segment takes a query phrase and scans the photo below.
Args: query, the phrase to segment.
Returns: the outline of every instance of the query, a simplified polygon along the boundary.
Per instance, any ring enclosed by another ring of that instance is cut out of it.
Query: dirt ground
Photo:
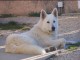
[[[80,16],[63,16],[59,17],[59,34],[60,36],[58,37],[62,37],[68,40],[73,40],[80,41]],[[5,46],[4,48],[5,44],[6,38],[9,34],[15,33],[19,33],[23,31],[17,31],[19,30],[14,31],[8,30],[0,30],[0,60],[21,60],[25,58],[29,57],[32,55],[20,54],[16,54],[6,53],[4,52]],[[38,22],[39,18],[37,17],[19,17],[15,18],[0,18],[0,22],[6,22],[5,23],[11,20],[17,21],[21,23],[25,23],[24,22],[28,23],[32,23],[32,25],[33,25]],[[7,21],[5,21],[5,20],[6,20]]]

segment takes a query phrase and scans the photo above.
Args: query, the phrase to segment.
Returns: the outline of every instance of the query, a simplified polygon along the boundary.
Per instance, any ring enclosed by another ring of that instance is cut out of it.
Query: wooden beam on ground
[[[62,50],[62,53],[58,54],[60,55],[54,56],[55,55],[56,55],[59,50],[52,52],[47,53],[42,55],[39,55],[27,58],[21,60],[80,60],[80,49],[73,51],[68,51],[70,52],[66,51],[63,52]]]

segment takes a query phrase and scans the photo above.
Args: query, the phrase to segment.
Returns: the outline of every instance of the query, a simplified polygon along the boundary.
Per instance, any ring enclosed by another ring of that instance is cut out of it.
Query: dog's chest
[[[36,39],[36,43],[37,42],[39,46],[46,47],[46,45],[45,45],[47,41],[51,40],[52,38],[52,36],[51,35],[47,35],[42,33],[43,34],[39,33],[41,34],[38,33],[33,34],[35,35],[31,34],[33,36],[31,36],[35,41]]]

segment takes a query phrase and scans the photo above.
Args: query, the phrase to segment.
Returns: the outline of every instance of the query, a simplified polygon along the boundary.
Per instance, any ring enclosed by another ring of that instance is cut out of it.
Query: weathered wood
[[[80,49],[74,51],[70,51],[62,50],[62,53],[58,53],[60,54],[56,56],[56,54],[59,50],[53,52],[47,53],[43,55],[40,55],[28,58],[22,59],[23,60],[80,60]]]
[[[53,60],[80,60],[80,50],[72,52],[71,53],[65,54],[55,57],[53,57]]]
[[[52,54],[50,58],[44,57],[46,58],[37,59],[40,60],[80,60],[80,50],[75,50],[77,51],[69,52],[62,53],[57,56],[52,56]]]
[[[49,57],[54,54],[55,56],[57,54],[58,50],[56,51],[47,53],[42,55],[38,55],[31,57],[23,59],[21,60],[39,60],[43,59],[43,60],[48,58]]]

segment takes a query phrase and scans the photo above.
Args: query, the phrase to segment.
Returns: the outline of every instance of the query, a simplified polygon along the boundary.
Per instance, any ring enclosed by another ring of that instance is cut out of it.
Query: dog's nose
[[[52,27],[52,31],[55,31],[55,27]]]

